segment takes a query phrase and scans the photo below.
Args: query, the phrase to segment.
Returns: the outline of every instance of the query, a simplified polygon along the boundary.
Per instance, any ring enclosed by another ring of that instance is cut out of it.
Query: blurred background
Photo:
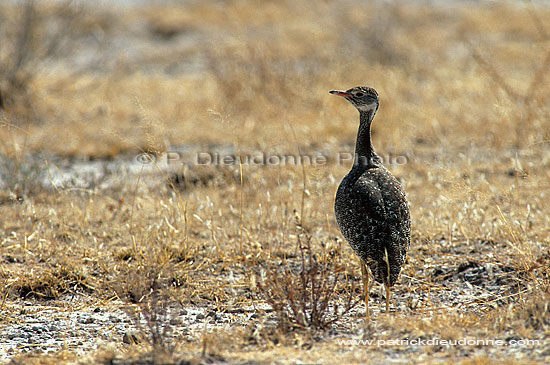
[[[162,151],[181,144],[237,144],[243,148],[285,148],[294,132],[304,147],[326,142],[332,147],[353,142],[356,125],[348,105],[327,95],[329,89],[366,85],[377,88],[382,98],[374,140],[378,148],[409,149],[417,145],[461,149],[470,146],[489,148],[516,148],[541,144],[548,139],[549,117],[548,69],[550,65],[548,17],[550,13],[544,2],[518,1],[493,2],[477,1],[322,1],[313,6],[306,1],[105,1],[92,3],[84,1],[21,1],[3,2],[0,8],[0,99],[2,154],[10,156],[15,145],[29,153],[46,151],[65,156],[109,158],[126,151],[153,150]]]
[[[242,332],[221,332],[217,338],[231,353],[249,345],[258,353],[235,358],[263,357],[263,345],[280,344],[305,348],[304,342],[279,323],[280,334],[273,330],[277,318],[291,318],[303,328],[309,326],[285,307],[292,298],[310,298],[308,288],[293,275],[310,260],[312,277],[335,283],[325,289],[320,323],[337,323],[325,339],[332,342],[338,334],[366,336],[359,318],[363,312],[345,304],[360,303],[360,279],[355,257],[338,232],[333,213],[333,194],[352,161],[338,162],[336,155],[353,152],[359,117],[352,106],[327,91],[365,85],[378,89],[381,104],[373,123],[373,143],[379,155],[403,157],[398,164],[387,163],[389,169],[403,183],[411,205],[412,237],[408,260],[392,295],[397,319],[378,317],[367,334],[381,339],[477,336],[542,338],[548,326],[550,218],[548,203],[550,184],[550,6],[547,1],[256,1],[252,0],[154,1],[8,1],[0,2],[0,281],[2,323],[52,322],[49,312],[20,312],[20,303],[101,309],[106,302],[142,305],[156,292],[171,304],[201,312],[205,324],[195,316],[179,317],[174,329],[188,331],[180,322],[197,324],[178,344],[195,353],[206,353],[206,320],[215,328],[224,328],[220,315]],[[323,165],[264,166],[259,164],[197,166],[196,153],[227,155],[320,155],[328,157]],[[119,351],[126,328],[108,321],[96,332],[59,333],[50,343],[53,349],[97,348],[96,334],[115,327],[109,340]],[[324,356],[317,348],[331,346],[312,336],[305,362],[338,357],[345,363],[370,361],[372,351],[386,361],[388,352],[383,348],[361,352],[333,345]],[[31,335],[12,334],[9,346],[18,350],[46,342],[30,330]],[[445,356],[486,355],[495,360],[494,347],[454,348]],[[512,352],[530,356],[530,347],[501,347],[499,357],[508,360]],[[421,359],[418,353],[404,348],[400,359]],[[268,362],[278,358],[278,350],[261,358]],[[422,353],[436,358],[442,347]],[[256,311],[271,304],[272,312]]]

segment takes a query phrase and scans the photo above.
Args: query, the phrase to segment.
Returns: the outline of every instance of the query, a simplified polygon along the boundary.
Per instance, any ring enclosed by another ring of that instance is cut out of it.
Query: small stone
[[[91,317],[85,317],[87,318],[80,319],[79,322],[83,324],[90,324],[94,323],[94,319]]]
[[[122,339],[123,343],[130,344],[136,344],[140,343],[139,339],[136,334],[128,332],[124,334]]]
[[[119,323],[121,320],[117,317],[113,315],[110,315],[109,318],[110,321],[114,323]]]

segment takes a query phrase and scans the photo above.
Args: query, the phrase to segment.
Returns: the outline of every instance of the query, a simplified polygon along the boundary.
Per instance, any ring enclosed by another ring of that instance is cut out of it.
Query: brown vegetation
[[[537,338],[546,342],[549,330],[550,220],[547,201],[550,184],[550,28],[541,20],[550,18],[550,9],[527,4],[463,5],[376,4],[291,1],[235,1],[93,10],[41,3],[26,13],[13,4],[0,5],[0,48],[0,331],[18,322],[18,308],[27,305],[92,308],[116,302],[134,316],[146,340],[126,344],[119,338],[89,354],[85,361],[153,362],[182,361],[349,362],[386,361],[389,351],[404,361],[458,361],[483,362],[492,360],[527,361],[526,351],[486,347],[452,348],[356,347],[341,345],[339,339],[446,338]],[[373,140],[378,153],[406,156],[407,164],[387,166],[405,183],[413,219],[410,255],[395,290],[391,317],[377,312],[381,297],[372,298],[373,321],[364,324],[357,260],[336,229],[332,206],[335,188],[350,166],[337,160],[338,152],[352,152],[357,124],[353,110],[327,95],[329,90],[359,85],[376,87],[382,103],[373,125]],[[53,184],[56,166],[51,157],[101,159],[146,151],[157,157],[182,145],[202,151],[227,148],[237,154],[322,154],[328,156],[327,164],[300,166],[189,166],[173,172],[157,170],[150,185],[141,172],[121,177],[119,183],[82,189]],[[205,330],[171,342],[166,336],[186,324],[164,326],[172,308],[206,308],[212,313],[253,313],[245,326]],[[75,361],[75,351],[62,349],[54,355],[15,354],[22,362]],[[75,66],[86,44],[101,56],[92,64]],[[112,45],[113,40],[128,42],[123,52]],[[550,356],[537,349],[536,359]]]

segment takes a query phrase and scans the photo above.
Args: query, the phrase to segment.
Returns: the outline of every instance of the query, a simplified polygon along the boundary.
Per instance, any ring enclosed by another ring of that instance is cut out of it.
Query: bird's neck
[[[368,111],[360,111],[360,123],[356,143],[355,154],[354,167],[360,167],[364,168],[377,167],[381,165],[381,158],[376,154],[372,145],[371,136],[371,124],[376,110],[370,110]]]

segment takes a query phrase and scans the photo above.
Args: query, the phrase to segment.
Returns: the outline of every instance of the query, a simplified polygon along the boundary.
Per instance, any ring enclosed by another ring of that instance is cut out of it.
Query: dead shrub
[[[325,329],[339,320],[359,303],[361,299],[355,298],[355,288],[353,282],[351,288],[340,288],[344,281],[345,266],[339,264],[336,256],[340,254],[340,249],[327,252],[327,248],[322,244],[323,257],[313,251],[311,235],[298,226],[297,230],[296,239],[298,262],[287,259],[283,259],[280,265],[270,265],[258,279],[258,287],[261,294],[272,308],[278,318],[280,328],[285,332],[294,327],[302,328]],[[340,307],[336,297],[337,293],[342,291],[345,293],[343,307]]]

